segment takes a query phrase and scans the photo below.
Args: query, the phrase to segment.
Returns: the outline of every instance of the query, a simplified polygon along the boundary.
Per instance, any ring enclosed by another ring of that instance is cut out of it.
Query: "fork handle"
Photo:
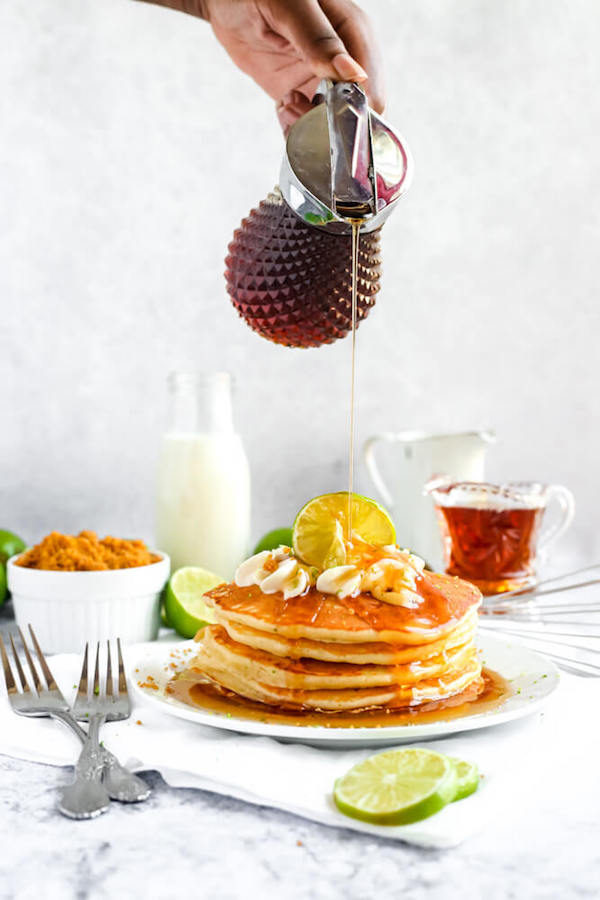
[[[59,810],[66,816],[76,819],[89,819],[101,814],[108,809],[110,802],[108,791],[102,783],[102,775],[104,768],[104,756],[98,741],[99,729],[104,719],[104,714],[92,716],[87,737],[84,743],[78,760],[75,766],[74,782],[63,790],[59,802]],[[60,717],[63,722],[67,720]]]
[[[108,792],[111,799],[129,803],[143,801],[149,797],[151,790],[145,782],[121,764],[115,756],[108,751],[104,749],[105,761],[103,783]]]
[[[145,782],[121,764],[115,755],[105,747],[98,745],[98,752],[103,764],[103,784],[110,798],[122,802],[139,802],[147,799],[152,791]],[[75,733],[85,747],[88,737],[84,730],[69,712],[57,711],[53,716],[61,721]]]

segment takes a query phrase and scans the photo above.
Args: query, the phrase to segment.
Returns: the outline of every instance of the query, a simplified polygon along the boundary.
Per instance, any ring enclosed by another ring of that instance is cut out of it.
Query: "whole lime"
[[[293,534],[291,527],[281,527],[272,530],[265,534],[259,541],[255,547],[253,553],[256,554],[263,551],[273,550],[282,545],[291,547]]]
[[[7,585],[6,570],[4,565],[0,563],[0,607],[4,602],[7,595]]]
[[[26,548],[25,542],[17,535],[7,530],[0,529],[0,563],[5,564],[10,557],[23,552]]]

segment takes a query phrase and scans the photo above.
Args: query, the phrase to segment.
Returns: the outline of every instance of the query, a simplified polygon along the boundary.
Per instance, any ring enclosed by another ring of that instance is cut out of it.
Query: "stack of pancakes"
[[[225,583],[206,594],[218,624],[207,626],[198,634],[199,651],[189,667],[222,689],[248,699],[281,708],[302,709],[332,713],[378,707],[400,709],[443,700],[468,690],[475,691],[482,685],[480,664],[474,640],[481,594],[472,584],[448,576],[425,572],[416,580],[416,607],[392,605],[367,594],[340,599],[312,588],[305,595],[285,600],[282,593],[264,594],[256,584],[247,588]]]

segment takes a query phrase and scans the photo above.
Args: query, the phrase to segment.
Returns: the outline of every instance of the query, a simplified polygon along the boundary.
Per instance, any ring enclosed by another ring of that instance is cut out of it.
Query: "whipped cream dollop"
[[[249,558],[238,567],[235,574],[235,583],[241,587],[256,585],[266,594],[281,592],[286,600],[306,593],[314,582],[316,573],[312,574],[310,568],[300,563],[293,555],[289,547],[282,546],[273,551],[263,551]]]
[[[409,551],[401,551],[396,547],[383,547],[386,556],[366,565],[360,561],[328,568],[321,572],[300,562],[289,547],[282,546],[273,551],[263,551],[249,558],[238,567],[235,574],[235,583],[241,587],[256,585],[266,594],[281,592],[286,600],[306,593],[314,584],[319,592],[336,596],[340,599],[357,596],[362,593],[369,593],[378,600],[394,605],[415,608],[423,601],[417,590],[417,580],[421,577],[425,561]]]
[[[407,551],[399,555],[397,548],[393,548],[394,554],[380,559],[366,567],[357,564],[332,567],[321,573],[316,582],[317,590],[335,595],[341,598],[356,596],[361,593],[369,593],[377,599],[394,605],[414,608],[423,601],[417,591],[417,580],[424,569],[424,561]],[[384,548],[391,554],[392,548]]]

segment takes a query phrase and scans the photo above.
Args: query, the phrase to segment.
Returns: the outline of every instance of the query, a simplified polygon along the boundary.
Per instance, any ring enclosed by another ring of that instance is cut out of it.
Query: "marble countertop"
[[[589,791],[577,790],[574,796],[549,785],[546,800],[535,808],[522,802],[512,818],[489,823],[483,832],[451,851],[428,851],[345,830],[325,827],[275,810],[257,807],[199,790],[169,788],[157,773],[147,774],[154,790],[149,802],[139,806],[113,804],[109,814],[85,823],[71,822],[56,812],[56,789],[69,780],[71,770],[34,764],[0,755],[0,900],[95,898],[172,898],[180,891],[221,900],[233,900],[250,895],[276,896],[282,900],[321,900],[405,896],[411,900],[457,898],[464,900],[523,898],[545,900],[597,897],[600,880],[600,778],[598,774],[598,729],[583,725],[575,740],[589,743]],[[9,610],[1,612],[0,627],[7,629]]]

